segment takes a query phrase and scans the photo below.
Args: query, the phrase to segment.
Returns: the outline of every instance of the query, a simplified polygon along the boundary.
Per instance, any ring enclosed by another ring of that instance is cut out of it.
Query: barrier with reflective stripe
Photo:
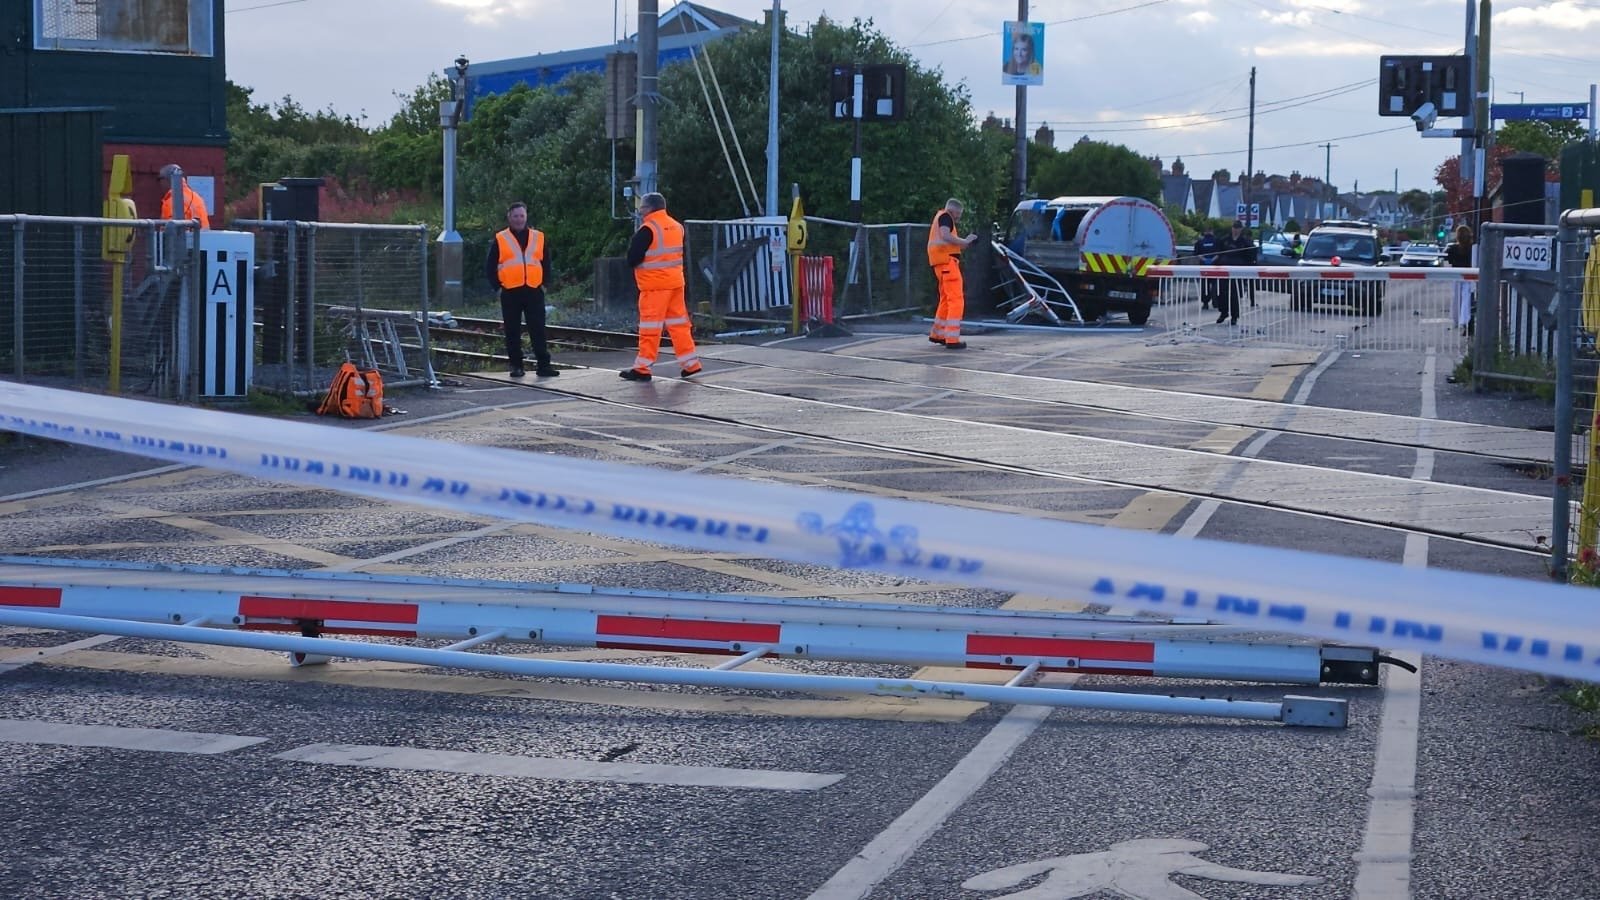
[[[203,622],[209,627],[319,635],[357,635],[458,641],[493,634],[496,640],[679,653],[738,655],[760,648],[768,657],[979,668],[1198,678],[1312,685],[1325,682],[1376,685],[1379,656],[1373,647],[1228,641],[1232,627],[1146,617],[982,610],[673,592],[572,585],[124,564],[0,557],[0,606],[40,609],[67,615],[153,622]]]
[[[1151,323],[1168,331],[1173,337],[1319,349],[1436,351],[1445,354],[1464,354],[1477,279],[1477,269],[1341,266],[1150,266],[1145,274],[1162,281]],[[1237,297],[1239,321],[1231,322],[1232,309],[1224,305],[1230,297]],[[1231,321],[1217,322],[1226,311]]]

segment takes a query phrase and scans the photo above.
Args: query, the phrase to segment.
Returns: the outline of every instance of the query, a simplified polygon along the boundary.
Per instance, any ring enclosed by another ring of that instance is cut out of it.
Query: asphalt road
[[[550,682],[355,660],[299,669],[266,652],[0,628],[0,775],[12,823],[0,839],[0,884],[13,896],[726,898],[1389,897],[1582,898],[1599,896],[1600,745],[1575,733],[1585,722],[1537,675],[1425,658],[1419,679],[1389,669],[1385,690],[1051,676],[1083,688],[1272,700],[1303,691],[1350,701],[1346,730],[1297,729],[1252,722],[982,704]],[[24,440],[0,447],[0,538],[10,552],[52,557],[597,583],[679,590],[1014,608],[1071,603],[725,554],[712,554],[401,506]],[[527,387],[469,378],[395,398],[408,412],[377,425],[455,441],[911,497],[1152,531],[1540,579],[1540,557],[1302,515],[990,470],[658,413],[628,413]],[[1538,427],[1549,415],[1535,403],[1477,396],[1444,381],[1448,364],[1397,355],[1338,356],[1163,342],[1124,335],[972,335],[965,355],[929,350],[918,334],[799,343],[839,353],[1204,394],[1282,398],[1323,406]],[[879,408],[1031,422],[1030,428],[1408,477],[1420,471],[1417,450],[1077,413],[1055,416],[884,385],[848,396]],[[1535,472],[1439,453],[1424,468],[1437,480],[1549,496]],[[706,660],[650,652],[505,646],[488,652],[701,666]],[[715,371],[705,380],[778,395],[786,386],[770,372]],[[911,674],[906,668],[773,663],[769,670]],[[624,357],[596,355],[557,361],[618,367]]]

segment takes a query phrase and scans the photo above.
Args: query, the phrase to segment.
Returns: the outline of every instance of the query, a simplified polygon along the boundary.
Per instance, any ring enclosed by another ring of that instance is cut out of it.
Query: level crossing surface
[[[1197,719],[927,701],[553,683],[367,661],[298,668],[258,651],[0,629],[0,778],[12,803],[0,881],[26,896],[152,895],[241,896],[853,897],[1170,896],[1178,887],[1205,898],[1376,896],[1585,897],[1600,877],[1590,845],[1600,820],[1591,790],[1600,762],[1548,685],[1526,674],[1427,658],[1413,683],[1388,670],[1384,688],[1319,688],[1351,703],[1351,727],[1337,732]],[[606,357],[539,386],[478,379],[411,401],[412,415],[383,423],[415,435],[756,479],[812,484],[1209,538],[1324,549],[1344,554],[1538,578],[1537,557],[1485,541],[1433,541],[1413,529],[1288,511],[1134,484],[1114,472],[1098,483],[1042,466],[1061,438],[1091,434],[1133,455],[1152,449],[1239,463],[1276,451],[1278,466],[1399,485],[1405,456],[1454,459],[1451,479],[1484,495],[1538,498],[1483,455],[1384,442],[1354,453],[1351,441],[1218,422],[1209,398],[1296,396],[1417,415],[1412,359],[1373,382],[1370,362],[1239,351],[1221,357],[1106,338],[1062,346],[1040,337],[985,335],[958,364],[1166,386],[1177,414],[1140,418],[1109,408],[1079,416],[1019,411],[1038,402],[970,388],[960,419],[947,416],[955,358],[915,336],[875,336],[804,365],[779,346],[765,364],[714,358],[746,348],[707,347],[709,378],[626,386]],[[382,503],[198,469],[161,470],[79,487],[75,455],[55,488],[13,499],[0,487],[0,537],[12,552],[54,557],[599,584],[1011,610],[1083,609],[1082,603],[676,548]],[[1284,686],[1053,675],[1067,685],[1152,693],[1197,691],[1254,701],[1280,697]],[[928,374],[864,390],[825,369],[844,354],[910,361]],[[704,660],[636,649],[495,647],[483,652],[691,666]],[[1015,435],[1040,471],[965,453],[970,431]],[[762,660],[762,671],[869,671],[853,664]],[[905,410],[891,414],[784,398],[781,391]],[[1411,781],[1392,771],[1410,739]],[[1405,827],[1373,797],[1402,802]],[[841,438],[830,420],[863,414]],[[869,667],[902,675],[953,675],[895,667]],[[1446,396],[1442,409],[1470,408],[1472,399]]]
[[[1538,496],[1332,469],[1321,466],[1239,458],[1200,450],[1150,446],[1125,440],[1018,429],[1015,425],[976,421],[960,409],[945,411],[934,404],[903,408],[932,390],[954,390],[960,381],[986,398],[1034,399],[984,390],[1001,376],[938,374],[932,386],[902,380],[902,408],[884,410],[854,405],[843,398],[826,363],[811,363],[806,370],[784,369],[751,387],[751,374],[742,370],[704,376],[695,384],[639,385],[623,382],[604,371],[576,372],[548,390],[696,416],[854,445],[876,446],[1050,476],[1232,500],[1533,550],[1540,548],[1533,536],[1549,534],[1550,500]],[[909,378],[908,366],[856,359],[845,362],[853,377]],[[1484,445],[1497,444],[1503,453],[1534,446],[1535,441],[1506,429],[1484,429]],[[1427,423],[1369,415],[1389,426],[1395,442],[1426,430]],[[1363,426],[1359,415],[1347,423],[1326,414],[1324,428],[1337,427],[1347,439]],[[1473,442],[1476,436],[1469,427],[1445,439],[1447,446]],[[1185,423],[1207,423],[1211,410],[1191,408]],[[1175,398],[1166,408],[1164,418],[1176,418],[1184,398]],[[1436,447],[1431,438],[1419,447]],[[1266,411],[1251,410],[1265,420]]]

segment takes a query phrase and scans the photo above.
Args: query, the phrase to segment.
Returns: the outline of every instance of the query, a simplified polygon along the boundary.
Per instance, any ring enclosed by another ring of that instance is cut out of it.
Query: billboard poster
[[[1043,84],[1044,22],[1005,21],[1002,30],[1002,83],[1008,85],[1039,86]]]

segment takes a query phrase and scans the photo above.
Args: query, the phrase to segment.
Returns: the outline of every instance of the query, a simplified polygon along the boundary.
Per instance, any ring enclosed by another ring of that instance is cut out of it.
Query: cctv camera
[[[1425,102],[1411,114],[1411,118],[1419,132],[1431,128],[1436,122],[1438,115],[1437,107],[1431,102]]]

